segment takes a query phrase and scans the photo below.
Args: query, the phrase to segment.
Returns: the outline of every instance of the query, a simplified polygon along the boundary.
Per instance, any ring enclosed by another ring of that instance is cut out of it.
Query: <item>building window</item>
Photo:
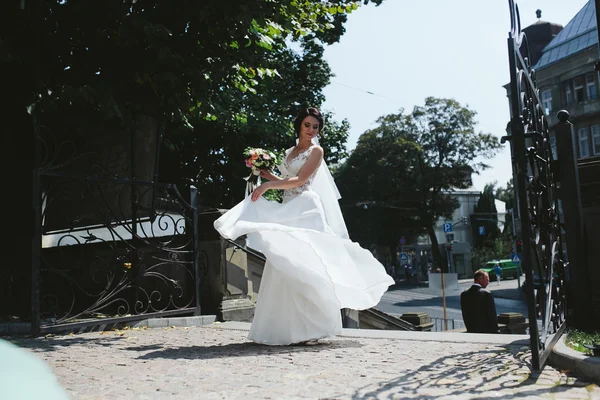
[[[570,82],[568,82],[565,87],[565,92],[567,106],[573,103],[573,94],[571,88]]]
[[[550,90],[544,90],[542,93],[542,102],[543,108],[547,116],[552,110],[552,91]]]
[[[592,139],[592,147],[594,155],[596,156],[600,155],[600,125],[595,125],[591,127]]]
[[[589,146],[588,129],[586,128],[581,128],[577,130],[579,131],[578,132],[579,150],[580,158],[584,158],[589,157]]]
[[[580,102],[584,101],[584,82],[583,77],[580,76],[573,79],[573,85],[574,89],[575,99],[576,102]]]
[[[596,87],[595,82],[594,75],[593,73],[591,74],[587,74],[586,77],[586,82],[587,96],[588,100],[591,100],[596,99],[597,95],[596,91]]]

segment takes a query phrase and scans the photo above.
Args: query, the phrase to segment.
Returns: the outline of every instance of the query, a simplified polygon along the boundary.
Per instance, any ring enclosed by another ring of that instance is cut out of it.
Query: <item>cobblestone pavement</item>
[[[600,387],[580,381],[550,367],[538,374],[530,372],[528,348],[483,344],[344,337],[333,338],[314,346],[296,346],[274,347],[258,345],[247,340],[245,331],[222,329],[214,325],[208,327],[136,329],[88,333],[32,339],[12,339],[12,342],[37,354],[48,363],[62,384],[75,399],[398,399],[412,398],[425,399],[511,398],[600,399]]]

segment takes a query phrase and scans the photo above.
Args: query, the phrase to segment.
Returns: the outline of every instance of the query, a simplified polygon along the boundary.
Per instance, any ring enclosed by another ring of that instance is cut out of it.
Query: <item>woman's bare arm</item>
[[[284,179],[275,180],[263,183],[252,192],[252,201],[257,201],[267,190],[274,189],[291,189],[300,186],[306,182],[314,173],[320,165],[323,158],[323,150],[320,146],[315,146],[305,163],[300,170],[297,176]]]

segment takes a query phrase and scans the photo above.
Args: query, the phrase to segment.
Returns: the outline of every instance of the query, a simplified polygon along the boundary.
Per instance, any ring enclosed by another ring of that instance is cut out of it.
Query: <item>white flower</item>
[[[260,175],[260,170],[257,168],[253,166],[252,169],[252,173],[257,176]]]

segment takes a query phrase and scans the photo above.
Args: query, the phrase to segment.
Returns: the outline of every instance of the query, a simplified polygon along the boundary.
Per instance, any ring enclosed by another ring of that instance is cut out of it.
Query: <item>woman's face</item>
[[[316,137],[319,132],[319,120],[312,116],[306,116],[303,120],[300,126],[299,139],[311,140]]]

